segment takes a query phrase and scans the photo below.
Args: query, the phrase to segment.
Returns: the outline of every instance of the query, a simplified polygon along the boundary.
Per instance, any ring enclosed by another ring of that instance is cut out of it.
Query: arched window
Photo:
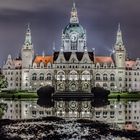
[[[38,74],[34,73],[32,75],[32,80],[37,80],[37,75]]]
[[[90,80],[90,72],[88,71],[84,71],[82,74],[82,80]]]
[[[76,62],[75,58],[72,58],[72,63],[75,63]]]
[[[119,81],[122,81],[122,77],[119,77]]]
[[[103,83],[103,86],[106,90],[107,86],[108,88],[107,83]]]
[[[52,78],[51,74],[49,72],[47,75],[47,80],[51,80]]]
[[[57,80],[61,80],[59,81],[65,80],[65,76],[64,72],[59,72],[57,75]]]
[[[110,76],[110,81],[115,81],[115,76],[116,75],[112,74]]]
[[[72,80],[78,80],[78,75],[76,71],[72,71],[71,73],[70,71],[69,79]]]
[[[98,83],[97,82],[96,87],[100,87],[100,84]]]
[[[40,73],[40,80],[44,80],[44,74],[42,73]]]
[[[108,80],[107,75],[108,74],[103,74],[103,80],[106,81]]]
[[[112,88],[116,87],[115,86],[114,83],[111,83],[110,86]]]
[[[101,74],[96,74],[96,80],[101,80],[100,75]]]

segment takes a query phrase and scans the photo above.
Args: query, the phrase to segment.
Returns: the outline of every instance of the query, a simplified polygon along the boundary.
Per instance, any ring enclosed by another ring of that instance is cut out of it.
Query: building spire
[[[73,2],[73,5],[71,13],[70,23],[79,23],[79,21],[77,11],[75,4],[75,2]]]
[[[25,36],[25,40],[24,44],[32,45],[31,37],[31,33],[30,24],[28,23]]]
[[[123,45],[122,34],[120,24],[119,22],[118,27],[116,40],[116,45]]]

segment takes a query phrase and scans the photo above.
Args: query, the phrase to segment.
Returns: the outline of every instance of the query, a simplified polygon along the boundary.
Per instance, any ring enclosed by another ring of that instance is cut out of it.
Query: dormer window
[[[84,63],[87,63],[87,59],[84,59]]]
[[[73,63],[75,63],[75,59],[73,57],[72,62]]]

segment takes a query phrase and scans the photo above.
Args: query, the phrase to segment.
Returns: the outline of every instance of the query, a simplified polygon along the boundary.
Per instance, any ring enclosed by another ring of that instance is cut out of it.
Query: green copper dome
[[[68,34],[68,35],[72,33],[72,32],[76,32],[80,35],[78,36],[83,36],[83,34],[85,34],[83,27],[79,24],[77,23],[69,23],[65,28],[63,32],[63,34]]]

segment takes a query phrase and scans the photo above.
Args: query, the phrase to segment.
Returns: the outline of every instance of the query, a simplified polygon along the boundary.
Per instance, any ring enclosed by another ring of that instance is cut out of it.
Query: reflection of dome
[[[65,28],[63,32],[63,34],[70,34],[72,32],[76,32],[80,35],[78,36],[83,36],[84,32],[85,33],[83,28],[80,24],[76,23],[69,23]]]

